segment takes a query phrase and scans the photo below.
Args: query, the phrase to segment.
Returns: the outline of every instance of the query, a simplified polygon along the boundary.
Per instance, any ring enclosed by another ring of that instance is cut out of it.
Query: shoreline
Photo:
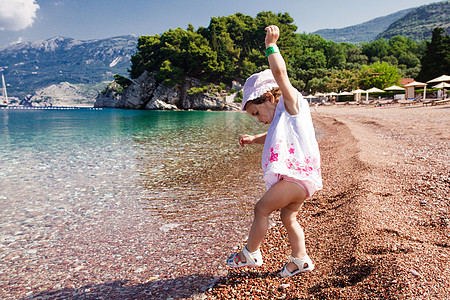
[[[99,108],[92,106],[22,106],[19,105],[15,106],[10,106],[0,107],[0,109],[5,110],[101,110],[104,108]]]
[[[448,299],[450,295],[450,275],[448,263],[450,252],[448,240],[450,236],[449,209],[450,180],[449,145],[450,137],[445,128],[450,128],[450,105],[435,107],[375,107],[361,106],[319,107],[317,112],[312,112],[314,123],[326,133],[319,141],[322,157],[324,188],[305,203],[298,219],[305,231],[308,253],[317,266],[313,272],[286,279],[277,278],[276,274],[289,258],[287,237],[278,216],[275,216],[276,226],[271,229],[261,249],[266,264],[256,270],[231,270],[214,285],[203,297],[209,299],[249,299],[253,298],[350,299],[387,298],[394,299],[424,298],[429,299]]]

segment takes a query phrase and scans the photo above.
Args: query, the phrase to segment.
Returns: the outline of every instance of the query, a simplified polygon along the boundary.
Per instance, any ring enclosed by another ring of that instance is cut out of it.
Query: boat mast
[[[7,103],[8,99],[6,87],[4,76],[2,73],[2,93],[5,103]]]

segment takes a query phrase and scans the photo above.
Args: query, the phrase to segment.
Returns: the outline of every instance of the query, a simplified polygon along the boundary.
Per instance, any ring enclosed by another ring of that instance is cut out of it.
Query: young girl
[[[243,90],[243,98],[242,109],[265,124],[271,124],[267,133],[256,135],[242,135],[239,139],[239,143],[243,147],[247,144],[264,144],[262,163],[267,190],[265,194],[256,204],[254,210],[254,218],[246,245],[240,252],[232,254],[227,261],[227,265],[231,267],[257,267],[263,264],[262,256],[259,249],[268,229],[270,213],[281,209],[281,219],[287,231],[291,250],[290,262],[286,263],[279,275],[283,277],[289,277],[299,273],[312,271],[314,266],[306,251],[304,233],[296,219],[297,214],[306,198],[310,197],[318,190],[322,189],[322,182],[320,170],[320,156],[318,147],[307,101],[302,96],[291,84],[287,74],[285,61],[279,52],[276,43],[280,34],[278,27],[273,25],[266,28],[266,54],[271,69],[253,75],[246,80]]]

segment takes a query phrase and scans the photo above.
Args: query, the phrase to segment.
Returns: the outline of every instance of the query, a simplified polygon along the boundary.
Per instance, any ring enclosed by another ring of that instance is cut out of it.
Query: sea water
[[[257,134],[269,129],[246,114],[234,112],[168,111],[145,111],[106,109],[100,110],[28,110],[2,109],[0,115],[0,257],[6,264],[1,266],[5,274],[15,274],[26,265],[29,273],[38,268],[55,268],[55,274],[62,272],[61,278],[71,275],[70,271],[57,266],[56,261],[67,259],[92,268],[87,274],[99,274],[95,280],[102,282],[114,279],[144,281],[155,277],[165,288],[172,283],[184,291],[190,289],[166,278],[186,278],[186,284],[199,281],[199,274],[208,275],[202,279],[206,282],[226,271],[224,264],[227,255],[244,241],[251,223],[253,205],[265,191],[260,164],[262,145],[254,145],[243,148],[237,144],[240,134]],[[106,268],[111,262],[117,269]],[[38,282],[39,274],[35,273],[33,279]],[[6,263],[11,258],[16,260],[11,264]],[[98,264],[87,263],[92,260]]]
[[[237,138],[243,133],[254,134],[267,130],[267,126],[261,125],[245,113],[229,112],[172,111],[145,111],[106,109],[100,110],[30,110],[2,109],[0,113],[0,230],[2,237],[0,244],[2,258],[21,257],[22,265],[43,264],[52,256],[48,252],[60,248],[59,253],[65,253],[63,243],[80,244],[82,254],[98,242],[95,236],[114,228],[113,238],[104,245],[116,242],[117,237],[126,242],[128,232],[143,250],[139,268],[143,266],[159,278],[170,275],[176,278],[180,268],[189,273],[192,261],[200,255],[208,255],[213,264],[204,266],[209,273],[221,268],[230,248],[247,235],[252,213],[251,207],[264,190],[260,169],[260,146],[240,148]],[[130,250],[125,248],[136,246],[126,243],[114,251],[125,257]],[[26,259],[28,251],[44,252],[38,257]],[[11,266],[5,266],[5,272],[15,273]],[[76,259],[82,262],[90,257],[81,256]],[[130,228],[138,218],[140,223]],[[164,257],[165,262],[155,258]],[[145,228],[144,235],[139,228]]]

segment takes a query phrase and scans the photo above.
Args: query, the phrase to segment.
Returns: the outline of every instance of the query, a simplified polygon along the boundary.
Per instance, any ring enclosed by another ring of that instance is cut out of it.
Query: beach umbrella
[[[445,82],[442,82],[434,86],[433,87],[433,88],[444,89],[450,87],[450,84],[449,84]],[[443,95],[442,93],[442,98],[444,98],[445,94],[445,89]]]
[[[434,86],[433,87],[433,88],[437,88],[440,89],[450,87],[450,84],[449,84],[445,82],[441,82],[441,83]]]
[[[414,81],[406,85],[404,86],[406,87],[423,87],[428,85],[425,83]]]
[[[377,93],[386,92],[383,90],[379,89],[375,87],[372,88],[368,90],[366,90],[366,92],[371,93]]]
[[[426,83],[416,82],[418,81],[414,81],[410,83],[406,85],[405,84],[405,88],[409,88],[411,87],[415,89],[415,87],[424,87],[423,99],[427,98],[426,97],[426,88],[427,84]]]
[[[354,95],[352,93],[344,91],[345,92],[341,92],[337,95],[340,96],[349,96]]]
[[[332,92],[326,94],[327,97],[331,97],[332,98],[334,96],[338,96],[338,93]]]
[[[398,91],[404,91],[405,89],[405,88],[394,85],[392,86],[391,86],[387,88],[383,89],[386,91],[392,91],[393,97],[394,98],[395,93],[393,92]]]
[[[368,90],[366,90],[366,101],[368,101],[368,97],[369,93],[381,93],[386,92],[382,90],[375,87],[374,87]]]
[[[441,82],[450,81],[450,76],[446,75],[441,75],[443,76],[440,76],[429,81],[426,82],[428,83]]]
[[[333,92],[329,93],[327,93],[326,96],[329,97],[331,98],[329,99],[333,99],[334,96],[338,96],[340,94]]]
[[[400,91],[405,90],[405,88],[394,85],[390,87],[383,89],[386,91]]]
[[[365,92],[364,90],[358,89],[357,90],[353,90],[351,93],[355,95],[355,99],[358,103],[361,99],[361,94]]]

